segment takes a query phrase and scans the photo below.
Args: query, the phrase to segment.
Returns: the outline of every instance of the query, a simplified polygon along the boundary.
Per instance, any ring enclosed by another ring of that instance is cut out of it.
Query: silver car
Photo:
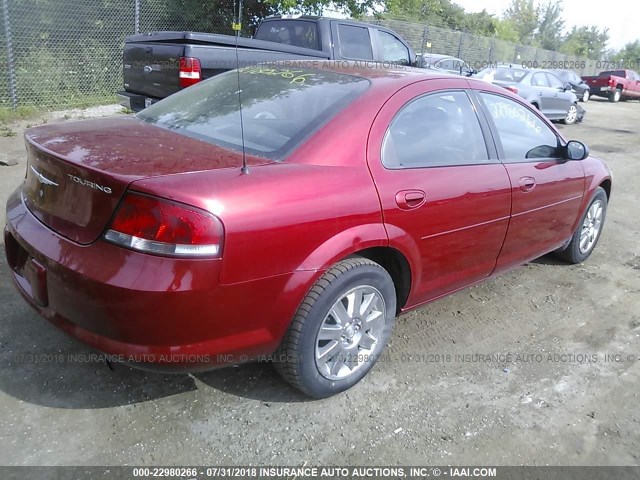
[[[477,73],[475,77],[503,87],[519,95],[536,107],[548,118],[553,121],[561,121],[567,124],[571,124],[581,120],[585,110],[578,108],[576,95],[571,91],[572,85],[563,83],[556,75],[549,71],[538,69],[531,69],[506,65],[492,68],[486,68]]]
[[[476,72],[464,61],[458,58],[452,56],[440,54],[423,53],[417,56],[417,65],[422,68],[426,68],[464,76],[470,76]]]

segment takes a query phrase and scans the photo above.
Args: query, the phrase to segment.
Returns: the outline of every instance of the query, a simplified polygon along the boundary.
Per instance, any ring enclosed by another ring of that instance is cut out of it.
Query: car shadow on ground
[[[570,264],[557,257],[553,254],[548,254],[543,256],[529,262],[528,263],[538,264],[545,265],[562,266],[566,266],[570,265]]]
[[[144,402],[193,391],[199,388],[211,388],[230,394],[267,402],[297,402],[307,400],[279,377],[270,364],[257,363],[199,373],[194,375],[150,372],[137,369],[121,363],[107,364],[106,357],[60,331],[33,311],[20,296],[13,285],[4,256],[0,254],[0,390],[17,399],[42,406],[67,409],[108,408]]]
[[[264,362],[257,362],[234,367],[230,367],[194,374],[195,378],[212,388],[230,394],[267,403],[294,403],[305,402],[314,400],[295,389],[280,377],[270,363]]]

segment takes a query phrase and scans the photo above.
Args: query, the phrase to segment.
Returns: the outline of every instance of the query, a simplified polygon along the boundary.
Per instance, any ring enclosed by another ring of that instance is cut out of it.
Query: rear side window
[[[508,98],[499,95],[482,92],[480,94],[489,112],[498,132],[503,151],[503,156],[502,160],[508,163],[533,161],[533,159],[548,158],[563,158],[558,137],[535,113],[528,108]]]
[[[238,76],[237,71],[230,71],[183,90],[147,108],[136,115],[142,120],[179,133],[227,148],[242,151],[243,142],[248,153],[277,160],[281,160],[308,136],[365,91],[370,84],[368,79],[325,71],[299,68],[271,68],[258,66],[240,69],[240,88],[242,103],[242,130],[240,119]]]
[[[270,20],[261,24],[256,33],[256,39],[269,41],[311,49],[320,50],[320,47],[317,28],[317,23],[303,20]]]
[[[338,32],[340,53],[343,58],[350,59],[358,59],[373,60],[373,54],[371,40],[368,28],[344,24],[339,24],[337,28]]]
[[[450,91],[430,94],[416,98],[404,106],[393,119],[385,136],[382,149],[382,162],[388,169],[397,169],[477,164],[490,162],[479,122],[470,100],[464,91]]]

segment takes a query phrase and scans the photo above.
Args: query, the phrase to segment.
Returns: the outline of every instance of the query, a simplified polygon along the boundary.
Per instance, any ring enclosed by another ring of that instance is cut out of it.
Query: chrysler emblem
[[[29,166],[32,171],[43,185],[47,185],[57,187],[58,185],[59,184],[49,179],[39,172],[34,166]]]

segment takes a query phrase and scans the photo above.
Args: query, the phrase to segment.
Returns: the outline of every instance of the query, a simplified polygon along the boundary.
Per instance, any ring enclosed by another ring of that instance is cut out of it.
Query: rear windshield
[[[604,71],[602,72],[597,76],[602,77],[616,76],[618,77],[625,78],[626,76],[625,71],[623,70],[614,70],[612,71]]]
[[[499,67],[497,68],[486,68],[480,71],[476,76],[485,80],[492,81],[501,81],[520,82],[527,73],[527,70],[504,67]]]
[[[271,20],[262,23],[256,32],[255,37],[257,39],[269,41],[311,49],[320,50],[320,46],[318,36],[317,24],[315,22],[302,20]]]
[[[365,91],[369,85],[369,81],[363,78],[320,70],[257,67],[243,68],[238,71],[230,71],[183,90],[139,112],[136,116],[146,122],[195,138],[227,148],[242,151],[243,142],[248,153],[280,161],[308,136]],[[241,125],[239,96],[242,102],[242,121],[244,132]],[[240,80],[240,96],[238,85]]]

